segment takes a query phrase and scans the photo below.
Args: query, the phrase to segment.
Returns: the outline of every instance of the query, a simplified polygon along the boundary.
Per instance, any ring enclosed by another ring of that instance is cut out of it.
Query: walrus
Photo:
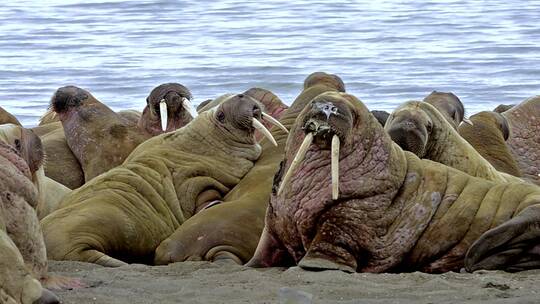
[[[520,178],[498,171],[473,147],[464,139],[457,132],[442,114],[433,105],[420,101],[408,101],[397,107],[389,117],[384,128],[392,139],[403,149],[411,152],[422,158],[429,159],[452,167],[477,177],[499,182],[513,181],[518,182],[522,181]]]
[[[524,178],[540,185],[540,96],[535,96],[525,100],[519,104],[501,114],[507,119],[510,129],[510,135],[506,142],[512,154],[517,162],[523,177]]]
[[[473,124],[461,124],[457,130],[460,136],[464,138],[470,145],[474,147],[476,151],[490,163],[496,170],[507,173],[514,176],[520,177],[521,175],[518,165],[505,142],[509,138],[510,130],[506,118],[499,113],[488,111],[483,111],[473,115],[469,118]]]
[[[265,219],[265,227],[254,256],[247,265],[253,267],[288,266],[296,264],[307,270],[339,269],[348,272],[388,272],[421,271],[435,273],[448,271],[485,269],[520,270],[538,267],[538,226],[532,223],[539,220],[540,187],[527,183],[496,183],[470,175],[439,163],[419,158],[396,145],[360,100],[350,94],[329,92],[316,97],[300,114],[290,132],[281,169],[275,177],[273,191]]]
[[[36,207],[37,217],[41,219],[55,209],[62,198],[72,190],[46,176],[44,170],[42,161],[44,150],[40,139],[33,131],[14,124],[5,124],[0,126],[0,140],[16,149],[24,158],[29,160],[28,164],[32,173],[32,181],[37,188],[39,194],[38,203]]]
[[[4,124],[9,123],[17,125],[21,125],[21,124],[14,115],[13,115],[4,109],[5,108],[0,107],[0,124]]]
[[[188,123],[192,118],[191,114],[185,109],[186,99],[191,96],[185,87],[178,84],[164,84],[157,87],[152,91],[147,99],[147,104],[137,125],[133,125],[133,119],[126,118],[113,111],[94,97],[87,91],[74,86],[68,86],[60,88],[56,91],[51,100],[51,107],[57,114],[62,123],[67,143],[71,150],[78,160],[84,173],[85,182],[102,173],[121,164],[133,149],[147,139],[155,135],[174,130]]]
[[[151,138],[140,145],[130,154],[123,164],[100,175],[65,197],[57,210],[42,220],[42,224],[49,257],[54,260],[76,260],[114,267],[133,262],[149,263],[153,261],[156,247],[176,230],[184,221],[222,197],[240,181],[260,155],[261,148],[254,138],[255,129],[269,135],[269,131],[259,121],[262,116],[260,103],[245,94],[237,94],[216,108],[198,115],[193,121],[183,128]]]
[[[288,134],[283,128],[275,126],[270,130],[278,145],[274,147],[268,139],[261,140],[262,153],[254,166],[238,184],[223,198],[223,202],[200,212],[186,221],[168,238],[162,242],[156,250],[155,263],[159,265],[190,260],[205,260],[210,261],[227,260],[240,264],[244,264],[251,258],[259,240],[260,235],[264,225],[264,216],[270,197],[273,177],[283,157],[285,144]],[[308,83],[289,108],[283,111],[279,120],[286,129],[290,128],[298,115],[308,102],[316,96],[327,91],[345,91],[344,83],[338,76],[325,73],[326,77],[322,77],[321,72],[307,76],[305,83]],[[318,81],[313,81],[311,77],[316,77]]]
[[[13,244],[24,261],[26,272],[49,288],[71,288],[84,286],[77,280],[55,276],[49,276],[47,272],[48,264],[44,241],[38,218],[35,210],[38,206],[40,198],[38,190],[32,177],[43,160],[43,154],[39,146],[29,151],[9,145],[2,140],[0,144],[0,209],[2,229],[14,244],[2,243],[6,247],[6,256],[4,250],[0,256],[0,268],[10,269],[4,263],[9,260],[18,259],[17,254],[13,255]],[[26,140],[24,144],[28,144],[32,140]],[[2,270],[2,277],[6,274]],[[7,242],[5,237],[2,242]],[[8,273],[8,278],[12,275]],[[16,284],[19,282],[11,282]]]
[[[387,120],[390,115],[391,114],[385,111],[375,110],[371,110],[373,111],[370,111],[379,122],[382,126],[384,126]]]
[[[456,95],[451,92],[443,92],[433,91],[422,100],[432,105],[441,112],[446,119],[452,126],[455,130],[459,126],[462,121],[468,122],[464,115],[465,115],[465,110],[463,105],[460,99]]]
[[[502,113],[510,109],[516,105],[514,104],[501,104],[494,108],[493,112]]]

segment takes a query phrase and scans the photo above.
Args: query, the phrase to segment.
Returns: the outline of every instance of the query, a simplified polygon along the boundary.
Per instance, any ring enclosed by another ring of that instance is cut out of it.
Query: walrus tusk
[[[303,160],[307,151],[309,148],[313,140],[313,133],[307,133],[298,151],[291,164],[282,181],[278,190],[278,195],[280,195],[285,185],[288,183],[291,176],[298,166]]]
[[[267,120],[274,125],[277,126],[288,134],[289,132],[285,126],[283,125],[276,119],[270,115],[266,113],[263,112],[262,115],[264,117],[262,118]]]
[[[463,118],[463,122],[464,122],[472,126],[474,125],[472,121],[471,120],[467,118]]]
[[[198,112],[194,110],[190,101],[190,100],[185,97],[182,97],[182,104],[185,110],[189,112],[193,118],[197,117],[198,116]]]
[[[263,135],[269,139],[274,146],[278,146],[277,142],[276,141],[271,134],[267,128],[260,122],[257,119],[253,118],[252,119],[252,123],[253,127],[260,131]]]
[[[165,131],[167,128],[168,117],[167,116],[167,105],[165,101],[165,99],[162,99],[159,104],[160,108],[160,116],[162,131]]]
[[[332,199],[337,201],[339,194],[339,157],[340,141],[338,135],[333,135],[331,146],[331,166],[332,188]]]

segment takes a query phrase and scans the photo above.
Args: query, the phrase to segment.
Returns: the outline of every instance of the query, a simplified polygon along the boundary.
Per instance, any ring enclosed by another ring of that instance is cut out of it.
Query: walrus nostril
[[[238,94],[237,96],[238,98],[242,98],[245,96],[242,94]]]

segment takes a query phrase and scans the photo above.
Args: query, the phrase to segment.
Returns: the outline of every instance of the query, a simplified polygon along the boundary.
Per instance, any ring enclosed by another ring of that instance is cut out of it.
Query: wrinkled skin
[[[40,137],[46,158],[44,165],[44,170],[46,176],[70,189],[76,189],[84,184],[84,173],[78,160],[69,147],[65,137],[61,121],[58,121],[38,126],[31,130]]]
[[[287,142],[283,167],[274,180],[278,187],[307,132],[315,132],[314,139],[301,163],[293,173],[289,184],[285,185],[280,195],[272,194],[265,221],[265,227],[254,256],[247,265],[255,267],[284,266],[298,265],[305,269],[337,269],[350,272],[387,272],[420,270],[433,273],[458,270],[464,266],[470,271],[481,269],[523,270],[540,266],[538,237],[540,232],[538,225],[531,225],[532,220],[539,221],[540,187],[526,183],[496,183],[473,177],[442,164],[420,159],[410,152],[404,151],[390,139],[378,122],[358,99],[348,94],[327,93],[318,96],[301,113],[292,129]],[[331,198],[331,174],[329,141],[333,133],[340,138],[339,163],[339,196],[336,201]],[[326,118],[319,106],[324,103],[337,108],[336,114]],[[318,123],[319,129],[311,128]]]
[[[523,177],[528,180],[540,185],[540,96],[536,96],[528,99],[501,114],[507,119],[510,129],[510,135],[506,142],[512,154],[517,162]]]
[[[5,124],[9,123],[17,125],[22,125],[20,123],[15,116],[8,112],[4,109],[1,106],[0,109],[0,124]]]
[[[253,118],[261,119],[261,106],[249,96],[238,94],[216,108],[200,115],[184,128],[157,136],[143,143],[133,151],[123,164],[99,176],[73,192],[62,201],[59,209],[42,220],[42,224],[49,257],[55,260],[76,260],[100,264],[106,266],[120,266],[130,262],[152,263],[156,246],[168,237],[186,220],[210,203],[221,198],[241,180],[262,152],[254,137]]]
[[[139,128],[152,136],[158,135],[167,132],[171,132],[184,126],[190,122],[193,118],[186,106],[184,99],[189,103],[192,98],[190,91],[183,85],[176,83],[166,83],[158,86],[152,90],[146,100],[147,104],[143,111],[138,123]],[[166,127],[166,131],[162,130],[160,116],[160,109],[159,104],[161,100],[166,100],[168,116]]]
[[[0,197],[0,257],[0,299],[8,303],[58,303],[56,296],[49,291],[42,288],[38,280],[52,288],[75,287],[79,285],[79,281],[58,277],[51,277],[47,275],[47,258],[39,221],[34,209],[38,204],[39,198],[37,189],[32,181],[32,177],[35,173],[28,164],[42,161],[43,155],[39,161],[33,158],[40,153],[38,148],[33,152],[28,153],[24,147],[29,141],[23,140],[19,147],[14,147],[1,140],[0,146]],[[18,149],[24,151],[22,154]]]
[[[465,112],[464,107],[462,103],[458,97],[454,94],[450,92],[442,92],[434,91],[424,98],[423,101],[428,103],[432,105],[441,112],[441,113],[452,126],[455,130],[462,121],[464,117]]]
[[[374,111],[370,111],[382,126],[384,126],[387,120],[390,115],[391,114],[385,111],[373,110]]]
[[[255,165],[236,187],[223,198],[223,203],[202,211],[189,219],[181,226],[169,238],[162,242],[156,251],[155,264],[164,264],[189,260],[206,260],[211,261],[226,260],[241,264],[245,263],[251,258],[259,240],[264,224],[264,215],[270,199],[273,177],[279,166],[284,154],[284,149],[288,134],[276,126],[270,130],[279,145],[275,148],[266,138],[261,141],[262,153]],[[335,75],[327,74],[326,80],[316,73],[320,81],[308,81],[312,84],[305,88],[288,109],[284,110],[279,120],[287,129],[291,128],[297,116],[309,101],[323,92],[344,89],[342,81]]]
[[[426,158],[460,170],[471,175],[498,182],[514,181],[518,182],[523,181],[516,177],[498,171],[475,149],[465,140],[457,132],[438,110],[426,102],[410,101],[401,105],[391,114],[386,123],[385,129],[392,139],[403,149],[412,152],[420,158]]]
[[[45,176],[43,166],[43,149],[41,141],[37,135],[32,131],[17,125],[9,124],[0,125],[0,140],[16,149],[19,154],[26,160],[32,174],[31,180],[37,188],[39,195],[38,202],[36,208],[38,218],[42,218],[56,208],[58,203],[70,190],[66,187],[55,181]]]
[[[474,125],[463,123],[458,128],[458,132],[467,142],[473,146],[478,153],[488,161],[499,171],[507,173],[514,176],[522,176],[518,166],[505,142],[509,136],[510,132],[508,124],[505,118],[500,113],[487,111],[483,111],[471,116],[470,120]]]

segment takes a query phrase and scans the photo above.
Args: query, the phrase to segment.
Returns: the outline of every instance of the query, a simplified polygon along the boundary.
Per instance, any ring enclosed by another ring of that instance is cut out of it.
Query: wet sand
[[[201,262],[190,262],[176,263],[166,266],[150,266],[135,264],[118,268],[107,268],[92,264],[75,262],[51,262],[50,271],[57,274],[79,278],[90,286],[86,288],[55,292],[64,303],[270,303],[530,303],[540,303],[540,270],[512,273],[497,271],[479,271],[472,274],[466,273],[450,273],[434,275],[417,272],[404,274],[369,274],[363,273],[349,274],[338,271],[308,272],[295,267],[289,269],[281,268],[254,269],[232,264]]]

